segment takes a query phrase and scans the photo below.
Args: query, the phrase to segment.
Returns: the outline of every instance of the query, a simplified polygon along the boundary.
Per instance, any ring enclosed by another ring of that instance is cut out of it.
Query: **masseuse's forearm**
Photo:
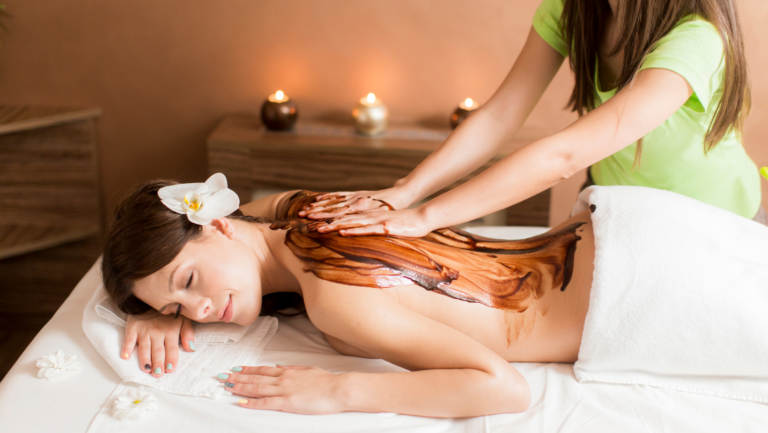
[[[451,134],[446,141],[423,161],[407,176],[396,183],[396,187],[400,188],[410,204],[415,203],[471,173],[496,155],[498,149],[516,133],[528,113],[522,113],[506,123],[502,122],[487,109],[483,107],[465,120]]]
[[[564,58],[546,42],[531,28],[524,47],[504,80],[488,102],[460,124],[443,144],[406,177],[397,182],[396,187],[402,189],[412,204],[446,187],[477,169],[497,154],[498,150],[516,134],[539,100],[561,66]]]
[[[377,412],[391,412],[421,416],[438,417],[459,417],[524,411],[528,408],[530,400],[530,391],[527,383],[518,372],[512,371],[495,376],[482,371],[471,369],[453,369],[451,370],[427,370],[403,373],[346,373],[339,375],[340,383],[340,393],[348,411]]]
[[[551,187],[562,180],[631,144],[661,124],[679,108],[692,94],[692,89],[682,77],[670,71],[659,69],[649,69],[639,72],[633,85],[623,89],[608,101],[575,122],[563,131],[532,143],[506,157],[484,172],[462,185],[430,201],[419,209],[425,221],[429,221],[430,227],[443,227],[457,224],[474,219],[517,203]]]

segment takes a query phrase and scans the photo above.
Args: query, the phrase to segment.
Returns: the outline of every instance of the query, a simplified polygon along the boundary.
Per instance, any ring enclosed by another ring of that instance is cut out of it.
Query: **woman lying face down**
[[[156,376],[173,371],[180,335],[184,349],[193,350],[190,321],[252,324],[261,312],[263,295],[279,292],[295,292],[303,297],[309,319],[324,333],[331,346],[345,355],[384,359],[411,371],[403,373],[330,373],[310,366],[247,367],[222,379],[233,393],[243,396],[243,407],[313,414],[347,411],[388,412],[437,417],[453,417],[524,411],[531,399],[527,382],[509,361],[575,362],[588,306],[593,266],[594,246],[589,213],[580,214],[545,234],[521,241],[504,241],[482,238],[454,229],[440,229],[416,240],[383,236],[347,237],[314,231],[318,222],[299,218],[297,213],[313,200],[316,194],[304,191],[284,193],[241,206],[240,212],[200,225],[164,206],[156,193],[170,182],[158,181],[141,186],[120,204],[106,244],[102,268],[106,289],[122,310],[134,316],[155,310],[162,314],[140,321],[129,317],[124,352],[129,353],[138,341],[140,362],[145,371]]]

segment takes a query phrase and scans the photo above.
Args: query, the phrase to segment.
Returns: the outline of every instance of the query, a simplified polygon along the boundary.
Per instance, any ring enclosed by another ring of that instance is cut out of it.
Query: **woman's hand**
[[[240,406],[253,409],[272,410],[304,414],[329,414],[341,412],[346,410],[340,396],[340,376],[315,367],[291,365],[275,367],[242,367],[242,371],[235,373],[229,373],[227,379],[219,379],[234,394],[246,397],[240,400]]]
[[[320,225],[316,228],[318,232],[323,233],[338,231],[341,236],[349,236],[374,235],[374,234],[416,238],[424,236],[434,229],[427,222],[419,208],[390,211],[370,211],[341,217],[329,223]]]
[[[404,208],[411,204],[407,198],[404,187],[394,187],[379,191],[337,192],[324,194],[316,197],[316,201],[303,210],[299,212],[299,216],[311,219],[329,219],[353,213],[377,209],[384,210],[389,209],[388,204],[396,209]]]
[[[141,370],[155,377],[160,377],[165,373],[170,373],[177,367],[179,352],[179,338],[181,337],[182,345],[186,351],[194,351],[194,331],[192,327],[192,321],[184,317],[175,318],[171,315],[162,315],[155,313],[156,315],[147,317],[133,316],[129,315],[126,324],[126,331],[124,345],[120,357],[127,360],[138,342],[139,365]]]

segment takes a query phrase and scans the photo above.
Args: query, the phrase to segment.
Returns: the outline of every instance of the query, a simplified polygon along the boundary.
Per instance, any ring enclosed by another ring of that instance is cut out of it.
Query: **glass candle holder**
[[[377,98],[373,93],[369,93],[366,97],[361,98],[352,111],[352,116],[354,120],[356,130],[360,133],[366,135],[376,135],[385,131],[388,125],[388,110],[381,100]]]
[[[294,101],[293,101],[279,89],[275,94],[270,95],[267,100],[263,103],[261,110],[261,119],[264,125],[270,130],[282,131],[292,129],[298,117],[298,109]]]
[[[454,111],[450,118],[450,125],[452,129],[454,129],[473,112],[478,108],[479,108],[479,104],[478,104],[470,98],[467,98],[459,104],[459,105]]]

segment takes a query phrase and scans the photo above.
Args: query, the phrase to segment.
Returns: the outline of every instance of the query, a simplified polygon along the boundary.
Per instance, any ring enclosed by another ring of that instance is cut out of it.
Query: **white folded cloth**
[[[245,327],[233,324],[195,324],[195,352],[180,351],[178,363],[173,372],[156,378],[140,370],[137,351],[133,352],[128,360],[120,358],[120,354],[124,340],[125,315],[119,311],[114,303],[100,284],[85,309],[83,319],[83,331],[100,354],[123,380],[140,384],[176,394],[217,398],[224,393],[229,394],[216,378],[216,374],[230,371],[231,367],[246,365],[253,366],[258,365],[260,355],[277,330],[278,322],[276,318],[269,316],[260,317],[252,325]]]
[[[591,207],[595,238],[595,265],[588,312],[577,362],[573,370],[579,381],[648,385],[768,404],[768,227],[724,210],[675,193],[651,188],[624,186],[586,188],[580,195],[574,213]]]

